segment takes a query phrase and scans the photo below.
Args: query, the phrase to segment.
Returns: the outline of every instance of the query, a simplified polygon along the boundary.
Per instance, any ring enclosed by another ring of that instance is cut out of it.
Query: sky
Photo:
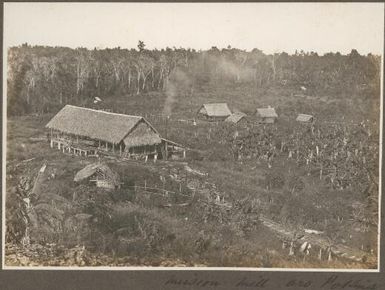
[[[353,48],[362,54],[372,53],[383,54],[384,30],[384,3],[378,3],[4,3],[4,47],[16,46],[26,43],[34,45],[98,48],[114,47],[129,48],[136,48],[138,40],[143,40],[147,49],[171,47],[180,47],[206,50],[214,46],[221,48],[229,46],[251,51],[255,47],[267,53],[272,53],[285,51],[291,54],[297,50],[314,51],[320,54],[331,52],[349,53]]]

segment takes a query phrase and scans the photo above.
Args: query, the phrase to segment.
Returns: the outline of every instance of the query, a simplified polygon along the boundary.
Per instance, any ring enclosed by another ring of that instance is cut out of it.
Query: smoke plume
[[[173,70],[169,77],[169,79],[166,88],[165,87],[166,99],[164,105],[163,111],[163,115],[166,116],[170,116],[172,113],[173,106],[175,102],[178,95],[179,94],[185,94],[188,90],[191,84],[191,80],[190,79],[185,72],[178,68],[174,69],[176,70]]]

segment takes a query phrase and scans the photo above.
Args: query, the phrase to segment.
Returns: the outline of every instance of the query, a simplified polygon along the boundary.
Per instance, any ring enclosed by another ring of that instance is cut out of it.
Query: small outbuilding
[[[278,116],[274,108],[269,107],[267,108],[258,108],[256,114],[257,118],[259,123],[275,123],[278,117]]]
[[[314,117],[312,115],[304,114],[298,114],[297,119],[296,117],[296,121],[306,123],[312,123],[314,121]]]
[[[199,110],[198,115],[204,119],[210,121],[222,121],[229,117],[231,114],[231,112],[227,104],[228,103],[212,103],[208,104],[203,104]]]
[[[167,139],[163,138],[162,137],[162,142],[164,150],[164,152],[162,153],[165,157],[165,159],[169,159],[170,158],[175,160],[176,159],[185,159],[186,157],[186,152],[188,149],[188,148],[182,145]]]
[[[113,189],[120,188],[120,184],[121,184],[119,175],[115,172],[108,166],[104,163],[94,163],[88,165],[81,170],[75,175],[74,180],[76,182],[81,182],[87,180],[91,182],[95,182],[97,187],[100,187],[108,189]]]

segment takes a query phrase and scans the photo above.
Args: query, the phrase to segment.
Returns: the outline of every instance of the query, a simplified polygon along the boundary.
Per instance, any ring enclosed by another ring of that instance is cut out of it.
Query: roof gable
[[[125,115],[90,109],[82,107],[78,107],[70,105],[67,105],[55,115],[48,123],[45,127],[64,132],[68,134],[72,134],[113,143],[119,143],[142,119],[147,123],[142,117],[138,116]]]
[[[135,147],[139,146],[152,145],[161,143],[161,139],[157,131],[147,122],[143,119],[143,120],[137,123],[137,124],[124,139],[123,141],[126,147]]]

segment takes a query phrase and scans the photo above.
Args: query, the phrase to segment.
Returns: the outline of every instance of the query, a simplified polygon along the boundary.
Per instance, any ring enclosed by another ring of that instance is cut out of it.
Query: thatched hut
[[[224,120],[231,115],[231,112],[227,104],[228,103],[211,103],[209,104],[203,104],[199,110],[198,111],[198,115],[203,119],[210,121],[222,121]]]
[[[120,188],[121,183],[119,175],[115,172],[111,170],[111,168],[104,163],[94,163],[88,165],[81,170],[75,175],[74,180],[76,182],[81,182],[85,180],[92,181],[90,182],[95,182],[97,187],[101,187],[109,189],[113,189]]]
[[[314,121],[314,117],[312,115],[304,114],[298,114],[297,119],[296,117],[296,121],[304,123],[312,123]]]
[[[58,146],[63,152],[67,151],[79,155],[84,155],[104,153],[125,156],[142,155],[156,158],[161,151],[162,142],[159,134],[155,128],[145,119],[139,116],[125,115],[69,105],[67,105],[53,117],[46,126],[50,131],[50,139],[51,147]]]
[[[258,108],[256,113],[257,119],[259,123],[275,123],[276,119],[277,121],[278,116],[274,108],[269,107],[267,108]]]

